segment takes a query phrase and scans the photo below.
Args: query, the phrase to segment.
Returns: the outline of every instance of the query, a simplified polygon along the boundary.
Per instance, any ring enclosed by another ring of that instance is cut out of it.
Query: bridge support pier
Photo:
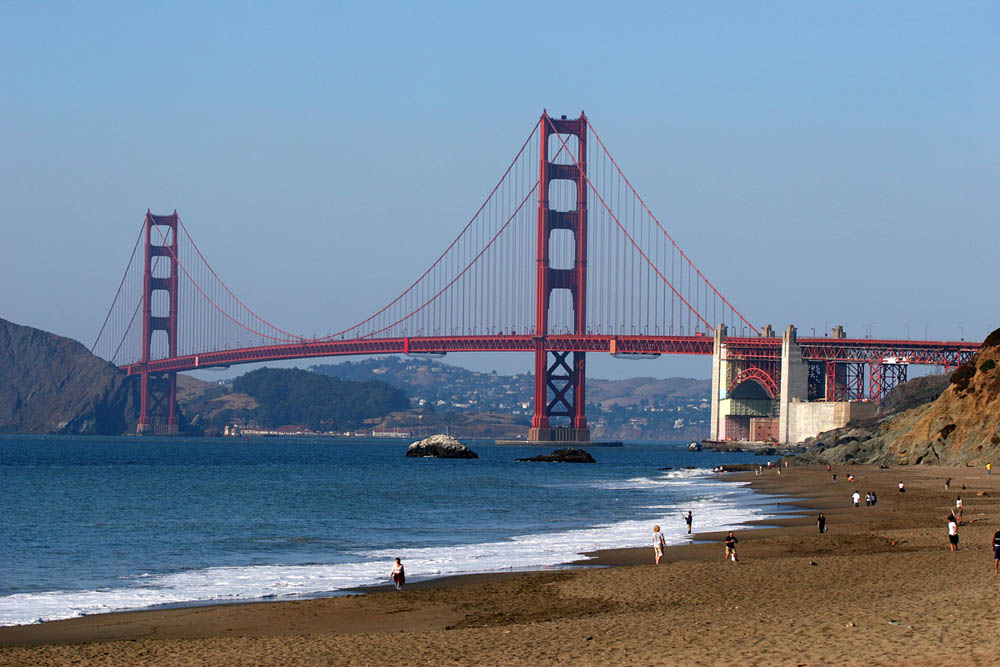
[[[528,435],[528,442],[590,443],[590,433],[585,414],[585,352],[549,351],[544,343],[549,332],[549,309],[551,294],[556,289],[569,290],[573,309],[572,330],[578,334],[586,333],[587,237],[588,224],[587,195],[590,186],[587,177],[587,121],[584,113],[575,119],[554,119],[543,113],[540,124],[540,154],[536,262],[536,325],[534,379],[534,413]],[[554,230],[567,230],[572,238],[573,268],[555,268],[550,265],[550,245]],[[550,187],[556,181],[573,183],[575,188],[575,208],[566,211],[554,210],[549,207]],[[561,135],[576,137],[576,154],[555,159],[566,152]],[[554,426],[549,420],[553,417],[569,418],[569,426]],[[550,147],[550,137],[558,138]]]
[[[536,408],[527,441],[540,442],[566,442],[583,443],[590,442],[590,433],[586,420],[583,403],[585,376],[585,352],[553,352],[551,366],[547,362],[550,353],[542,350],[540,355],[536,350],[535,396],[536,406],[539,400],[544,401],[544,410],[540,411]],[[570,417],[570,426],[551,426],[548,419],[552,416]],[[570,354],[574,355],[572,361],[567,361]]]
[[[778,442],[782,444],[788,444],[795,441],[796,424],[791,415],[792,409],[792,403],[804,403],[808,401],[808,364],[803,359],[801,346],[797,342],[797,329],[789,324],[783,335],[781,351],[781,377],[779,407]]]
[[[855,419],[874,416],[877,403],[887,390],[905,380],[906,363],[873,362],[871,400],[864,400],[865,363],[827,351],[824,358],[816,354],[816,346],[826,338],[799,341],[795,327],[789,325],[782,338],[779,355],[774,345],[761,345],[750,339],[727,339],[725,326],[719,325],[714,343],[710,438],[717,442],[732,441],[734,446],[793,445],[822,432],[843,426]]]
[[[146,367],[153,356],[153,341],[155,333],[164,332],[168,349],[161,351],[162,356],[176,357],[177,352],[178,294],[178,218],[176,210],[172,215],[154,215],[147,210],[145,222],[145,241],[142,316],[140,391],[140,413],[137,434],[177,434],[179,429],[176,395],[176,372],[151,373]],[[157,292],[164,295],[154,299]]]
[[[179,431],[176,403],[176,372],[154,373],[145,371],[140,374],[140,419],[137,429],[138,434],[155,434],[176,435]]]

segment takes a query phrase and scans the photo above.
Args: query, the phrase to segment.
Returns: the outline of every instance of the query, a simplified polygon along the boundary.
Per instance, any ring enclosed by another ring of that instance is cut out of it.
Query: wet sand
[[[767,472],[763,477],[737,474],[783,507],[799,506],[807,516],[781,519],[755,530],[738,530],[740,563],[724,562],[720,534],[695,534],[696,539],[716,542],[668,548],[662,565],[652,565],[652,548],[603,551],[590,563],[617,567],[458,577],[422,582],[399,592],[381,590],[362,595],[302,601],[224,605],[110,614],[0,629],[0,665],[137,664],[175,665],[310,664],[585,664],[994,665],[1000,660],[1000,577],[994,575],[991,538],[1000,525],[1000,475],[987,476],[984,469],[927,467],[881,469],[865,466],[837,467],[840,482],[834,485],[826,468],[814,466]],[[959,552],[949,551],[945,519],[959,493],[966,503]],[[849,495],[855,490],[877,492],[878,506],[852,508]],[[828,516],[828,534],[818,535],[815,520],[818,509]],[[906,483],[906,494],[895,491],[900,479]],[[683,531],[680,518],[667,532]],[[942,482],[952,476],[950,491]]]

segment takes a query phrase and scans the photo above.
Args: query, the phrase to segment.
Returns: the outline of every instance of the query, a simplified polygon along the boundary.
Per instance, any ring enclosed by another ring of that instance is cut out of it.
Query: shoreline
[[[569,571],[581,569],[626,566],[645,563],[648,547],[622,547],[579,552],[579,557],[558,563],[494,570],[452,573],[411,578],[406,585],[407,590],[423,590],[441,587],[449,587],[533,573]],[[164,611],[245,605],[276,604],[328,599],[394,591],[390,583],[373,583],[285,598],[264,597],[258,598],[192,600],[171,602],[144,607],[125,608],[9,626],[0,626],[0,647],[4,646],[3,636],[6,629],[33,627],[112,615],[154,613],[159,613]],[[777,525],[781,518],[776,515],[769,519],[751,520],[718,530],[690,534],[685,542],[669,545],[666,552],[698,546],[708,542],[721,542],[726,531]],[[752,475],[741,469],[742,463],[737,470],[725,471],[721,476],[705,467],[704,479],[735,484],[752,480]],[[753,489],[751,484],[743,484],[755,494],[784,498],[781,494],[774,494]],[[749,503],[749,508],[758,508],[765,503]]]
[[[623,547],[614,549],[603,549],[579,553],[584,557],[550,566],[529,567],[518,569],[451,574],[413,579],[406,584],[406,590],[424,590],[472,585],[525,575],[597,568],[625,567],[649,564],[650,547]],[[22,625],[0,626],[0,647],[7,645],[30,645],[35,642],[23,644],[16,639],[9,643],[6,638],[7,630],[48,626],[52,624],[72,624],[104,617],[153,615],[167,612],[234,607],[241,605],[277,605],[395,592],[390,583],[355,586],[310,596],[282,599],[259,598],[255,599],[186,601],[140,608],[116,610]],[[727,530],[747,530],[751,532],[769,527],[779,527],[785,519],[777,515],[765,519],[753,520],[720,530],[692,533],[685,543],[669,545],[664,552],[663,562],[706,559],[706,548],[719,548]],[[743,483],[752,493],[784,499],[774,504],[807,509],[803,503],[806,499],[754,488],[752,481],[756,478],[750,471],[736,470],[713,476],[711,472],[706,472],[706,478],[733,483]]]
[[[141,661],[153,664],[235,664],[287,660],[303,664],[397,662],[407,664],[453,660],[471,664],[554,663],[572,660],[587,664],[637,662],[728,662],[879,664],[991,664],[1000,648],[1000,638],[992,630],[1000,621],[1000,577],[994,577],[989,539],[1000,526],[1000,478],[972,468],[837,466],[837,471],[851,470],[859,481],[834,484],[821,466],[799,466],[759,476],[738,472],[727,478],[744,482],[793,516],[762,519],[751,529],[738,529],[740,563],[724,563],[717,533],[693,533],[692,544],[667,547],[661,566],[652,565],[652,549],[645,547],[602,551],[571,569],[460,575],[416,582],[400,593],[366,589],[365,593],[305,600],[256,602],[113,613],[0,629],[0,664],[67,664],[75,660],[119,664]],[[958,493],[966,500],[960,550],[950,553],[943,520]],[[853,490],[878,492],[878,506],[853,509],[848,498]],[[819,536],[814,523],[818,510],[828,516],[828,534]],[[894,485],[904,479],[909,492],[898,495]],[[949,491],[940,484],[947,475],[955,479]]]

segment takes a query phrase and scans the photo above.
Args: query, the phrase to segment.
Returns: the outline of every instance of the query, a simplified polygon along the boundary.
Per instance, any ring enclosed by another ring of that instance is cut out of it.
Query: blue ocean
[[[597,464],[517,463],[513,459],[540,454],[541,449],[470,443],[479,460],[406,459],[408,441],[325,438],[200,439],[0,436],[0,625],[12,625],[158,605],[321,596],[359,586],[386,583],[393,557],[403,559],[409,580],[463,573],[550,568],[581,558],[581,552],[649,544],[652,523],[659,523],[672,544],[687,541],[682,512],[693,511],[695,531],[722,529],[765,516],[765,499],[710,472],[718,464],[762,461],[747,454],[689,452],[681,444],[627,443],[621,448],[592,448]]]

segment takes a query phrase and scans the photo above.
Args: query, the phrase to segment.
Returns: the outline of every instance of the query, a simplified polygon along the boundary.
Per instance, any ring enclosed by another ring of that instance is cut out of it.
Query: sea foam
[[[614,489],[645,489],[690,487],[682,494],[687,500],[646,505],[647,517],[559,531],[517,536],[505,540],[446,546],[361,550],[350,553],[351,562],[332,564],[224,566],[163,574],[144,573],[121,579],[118,586],[89,590],[60,590],[0,596],[0,625],[18,625],[94,614],[174,604],[314,597],[354,588],[387,582],[391,559],[401,557],[411,580],[461,574],[551,568],[583,559],[583,552],[650,545],[652,523],[660,522],[669,545],[688,541],[683,516],[689,510],[693,512],[695,532],[715,531],[733,527],[764,516],[764,511],[746,488],[714,478],[707,470],[676,470],[653,476],[634,477],[620,482],[593,482],[588,484]]]

